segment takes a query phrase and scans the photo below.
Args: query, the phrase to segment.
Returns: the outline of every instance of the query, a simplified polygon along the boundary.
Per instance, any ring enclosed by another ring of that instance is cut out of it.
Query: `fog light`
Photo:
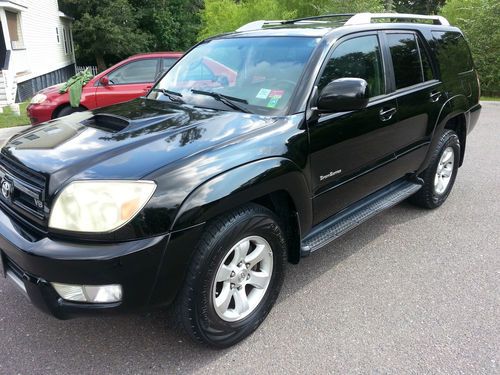
[[[52,283],[52,285],[60,296],[65,300],[78,302],[99,303],[110,303],[122,301],[122,286],[117,284],[99,286],[83,285],[73,285],[57,283]]]

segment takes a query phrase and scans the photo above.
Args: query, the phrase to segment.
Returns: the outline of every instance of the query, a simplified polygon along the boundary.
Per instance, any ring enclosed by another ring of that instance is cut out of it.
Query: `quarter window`
[[[368,82],[369,96],[372,97],[382,95],[385,91],[383,68],[380,50],[380,44],[376,35],[368,35],[350,39],[340,44],[333,52],[320,79],[318,86],[320,91],[330,82],[336,79],[349,77],[350,78],[360,78]]]
[[[415,34],[408,34],[398,33],[396,34],[388,34],[387,39],[392,59],[396,85],[396,89],[399,89],[424,82],[422,66],[417,45]]]

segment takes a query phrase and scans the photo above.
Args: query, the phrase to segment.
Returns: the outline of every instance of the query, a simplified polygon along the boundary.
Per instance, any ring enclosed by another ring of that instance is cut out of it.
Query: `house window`
[[[59,31],[59,27],[57,27],[55,28],[56,32],[56,35],[57,43],[60,44],[60,38]]]
[[[67,30],[64,26],[63,29],[63,41],[65,54],[68,54],[69,52],[69,46],[68,39]]]
[[[13,49],[20,49],[24,48],[22,37],[19,14],[14,12],[9,11],[5,11],[12,48]]]

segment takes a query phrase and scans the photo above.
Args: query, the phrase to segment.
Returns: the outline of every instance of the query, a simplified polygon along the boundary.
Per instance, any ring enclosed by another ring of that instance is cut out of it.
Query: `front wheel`
[[[441,136],[433,152],[427,169],[420,176],[424,181],[423,187],[409,199],[411,203],[426,208],[432,209],[441,206],[447,198],[454,184],[457,175],[460,158],[460,142],[456,133],[451,130],[446,130]]]
[[[189,335],[197,341],[219,348],[231,346],[250,335],[262,322],[274,305],[283,281],[286,250],[285,239],[277,218],[272,212],[261,206],[250,204],[214,220],[208,227],[200,242],[191,264],[184,287],[178,298],[177,305],[178,317]]]

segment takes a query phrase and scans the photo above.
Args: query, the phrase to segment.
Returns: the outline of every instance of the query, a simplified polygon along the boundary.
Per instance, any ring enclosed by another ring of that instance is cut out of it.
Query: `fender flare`
[[[433,130],[431,137],[431,141],[428,148],[427,154],[421,166],[417,172],[419,174],[424,171],[427,167],[431,157],[432,152],[440,139],[436,136],[441,133],[444,129],[449,120],[459,115],[464,115],[467,121],[468,102],[467,98],[463,95],[457,95],[448,99],[442,106]]]
[[[294,205],[299,217],[299,223],[301,230],[308,228],[312,225],[312,208],[310,190],[302,170],[290,160],[282,157],[274,157],[259,160],[239,166],[209,179],[189,194],[180,207],[170,230],[175,231],[201,224],[223,213],[268,194],[279,191],[284,191],[288,193]]]

